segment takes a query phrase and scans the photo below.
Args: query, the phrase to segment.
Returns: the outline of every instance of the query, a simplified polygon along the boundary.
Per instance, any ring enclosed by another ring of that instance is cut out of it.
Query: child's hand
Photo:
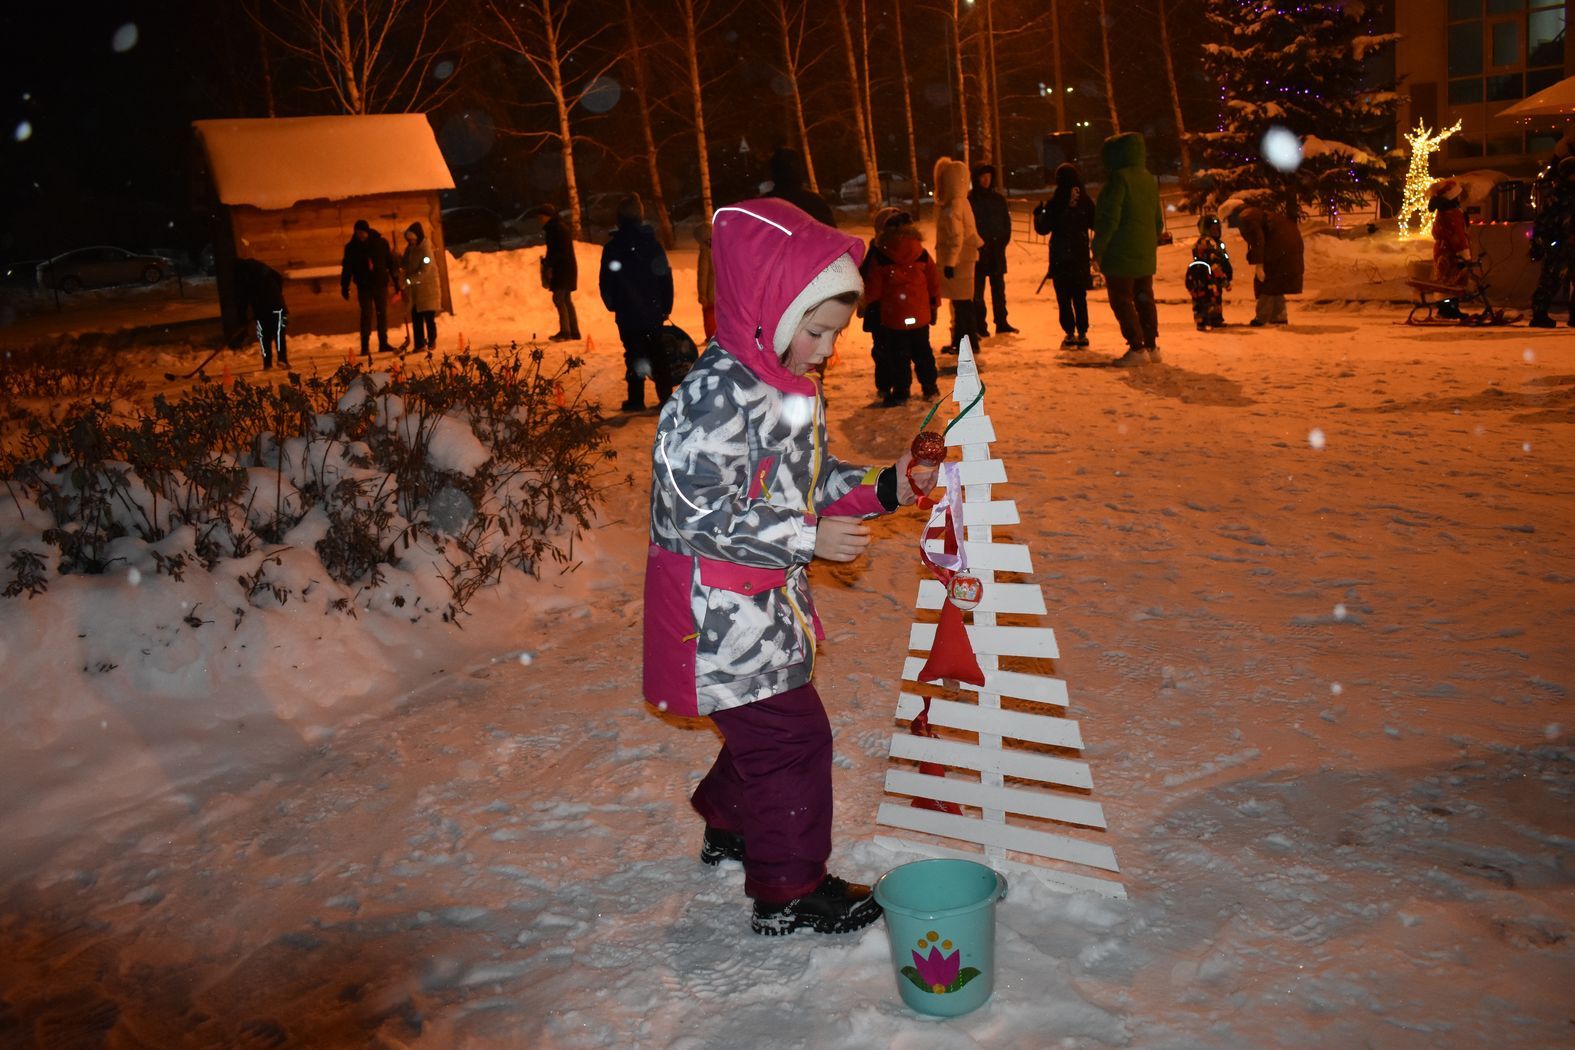
[[[939,471],[939,464],[924,465],[913,467],[911,476],[913,484],[905,484],[910,465],[913,461],[912,451],[905,451],[893,467],[898,477],[897,495],[900,506],[908,506],[914,504],[919,496],[914,490],[915,485],[922,491],[927,493],[934,489]]]
[[[850,562],[859,557],[870,543],[870,531],[860,518],[829,516],[818,518],[814,553],[816,557],[838,562]]]

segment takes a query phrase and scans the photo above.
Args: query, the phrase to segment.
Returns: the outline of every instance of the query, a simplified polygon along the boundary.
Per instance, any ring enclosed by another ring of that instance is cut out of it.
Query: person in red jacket
[[[873,313],[881,335],[875,340],[876,382],[888,407],[908,401],[912,378],[917,375],[924,399],[938,398],[937,369],[930,340],[930,328],[938,311],[940,288],[938,268],[924,246],[921,233],[905,211],[886,219],[866,274],[865,303],[866,315]]]
[[[1442,283],[1464,285],[1466,266],[1473,260],[1465,215],[1461,207],[1462,186],[1455,180],[1446,178],[1435,181],[1429,188],[1429,210],[1434,212],[1432,231],[1434,242],[1434,279]],[[1437,314],[1446,319],[1462,319],[1457,300],[1444,299]]]

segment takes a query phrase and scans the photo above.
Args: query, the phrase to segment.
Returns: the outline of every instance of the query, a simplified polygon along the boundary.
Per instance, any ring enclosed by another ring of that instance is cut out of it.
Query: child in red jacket
[[[883,406],[894,406],[909,400],[912,377],[917,376],[924,399],[938,398],[937,369],[930,341],[930,328],[938,311],[940,284],[936,265],[923,244],[922,234],[905,211],[887,219],[875,243],[874,264],[868,268],[865,292],[866,311],[875,314],[882,336],[876,340],[876,385],[883,394]]]
[[[1461,206],[1462,187],[1455,179],[1436,180],[1429,188],[1429,210],[1435,213],[1432,226],[1434,241],[1434,278],[1441,283],[1464,285],[1466,265],[1471,262],[1472,256],[1466,218]],[[1438,316],[1447,319],[1462,319],[1457,300],[1445,299],[1440,305]]]

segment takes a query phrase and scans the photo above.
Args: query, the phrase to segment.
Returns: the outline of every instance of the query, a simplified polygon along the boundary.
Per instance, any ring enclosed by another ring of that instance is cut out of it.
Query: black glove
[[[342,293],[342,298],[347,301],[349,297],[349,291],[348,287],[342,287],[341,291]]]
[[[947,266],[943,268],[943,274],[945,278],[950,279],[955,278],[955,269],[951,266]]]

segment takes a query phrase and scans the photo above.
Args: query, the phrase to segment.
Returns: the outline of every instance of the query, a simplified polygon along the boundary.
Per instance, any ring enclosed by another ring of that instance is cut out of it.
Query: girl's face
[[[408,244],[414,245],[416,242],[416,237],[413,231],[406,231],[404,237]]]
[[[829,359],[834,351],[836,339],[849,324],[854,312],[854,304],[845,303],[832,299],[819,304],[805,315],[794,335],[784,358],[784,364],[791,374],[802,376]]]

